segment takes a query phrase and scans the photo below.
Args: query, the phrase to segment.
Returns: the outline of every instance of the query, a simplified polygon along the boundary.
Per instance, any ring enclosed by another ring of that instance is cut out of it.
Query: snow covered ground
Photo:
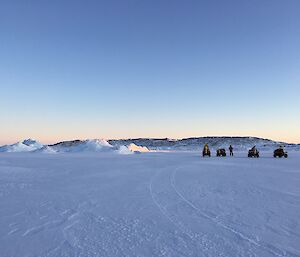
[[[290,152],[289,159],[273,159],[271,153],[262,153],[262,158],[256,159],[246,158],[246,153],[241,153],[233,158],[200,158],[198,153],[193,152],[177,153],[147,153],[135,155],[121,155],[111,152],[98,153],[66,153],[56,154],[34,153],[0,153],[0,257],[83,256],[213,256],[300,256],[300,152]]]

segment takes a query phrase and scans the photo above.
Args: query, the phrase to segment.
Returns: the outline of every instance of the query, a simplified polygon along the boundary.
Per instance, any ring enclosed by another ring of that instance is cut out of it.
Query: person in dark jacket
[[[233,149],[232,145],[229,146],[230,156],[233,156]]]

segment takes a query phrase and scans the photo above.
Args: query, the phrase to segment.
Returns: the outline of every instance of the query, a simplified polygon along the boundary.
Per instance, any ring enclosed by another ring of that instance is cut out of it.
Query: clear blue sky
[[[32,137],[46,143],[65,139],[82,138],[170,137],[175,138],[212,135],[252,135],[300,143],[300,0],[211,0],[201,1],[129,0],[111,1],[19,0],[1,0],[0,8],[0,144],[11,143],[26,137]]]

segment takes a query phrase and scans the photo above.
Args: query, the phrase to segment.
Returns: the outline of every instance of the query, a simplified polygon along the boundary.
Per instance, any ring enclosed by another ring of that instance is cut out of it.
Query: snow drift
[[[36,153],[40,153],[53,154],[57,153],[58,152],[51,147],[49,146],[43,146],[43,147],[32,152]]]
[[[118,149],[118,153],[124,155],[134,154],[134,152],[129,149],[127,149],[129,148],[123,145],[119,147],[121,148]]]
[[[32,139],[27,139],[22,142],[23,144],[28,146],[34,148],[38,149],[43,147],[44,145],[37,141]]]
[[[94,140],[88,140],[80,141],[82,140],[67,141],[61,142],[54,145],[50,145],[51,148],[58,152],[97,152],[110,151],[114,149],[116,149],[105,140],[101,139],[102,140],[96,139],[92,139]]]
[[[139,153],[145,152],[149,152],[149,149],[148,148],[144,146],[140,146],[136,145],[133,143],[131,143],[128,147],[129,150],[133,152],[141,152]]]
[[[0,152],[29,152],[34,151],[43,147],[43,145],[37,141],[31,139],[27,139],[21,142],[18,142],[14,144],[10,145],[5,145],[1,147],[0,148]]]
[[[147,147],[139,146],[136,145],[132,143],[133,144],[127,145],[129,146],[122,145],[119,147],[118,152],[120,154],[125,154],[123,155],[138,153],[142,153],[149,152],[149,149]]]

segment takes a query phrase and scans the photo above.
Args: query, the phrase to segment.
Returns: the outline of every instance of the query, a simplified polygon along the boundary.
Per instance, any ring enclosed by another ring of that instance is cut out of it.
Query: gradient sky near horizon
[[[300,0],[207,0],[203,1],[129,0],[111,1],[91,0],[82,1],[48,0],[1,0],[0,5],[0,144],[12,143],[29,137],[48,143],[69,139],[102,138],[161,137],[179,138],[197,136],[226,135],[248,135],[300,143]]]

